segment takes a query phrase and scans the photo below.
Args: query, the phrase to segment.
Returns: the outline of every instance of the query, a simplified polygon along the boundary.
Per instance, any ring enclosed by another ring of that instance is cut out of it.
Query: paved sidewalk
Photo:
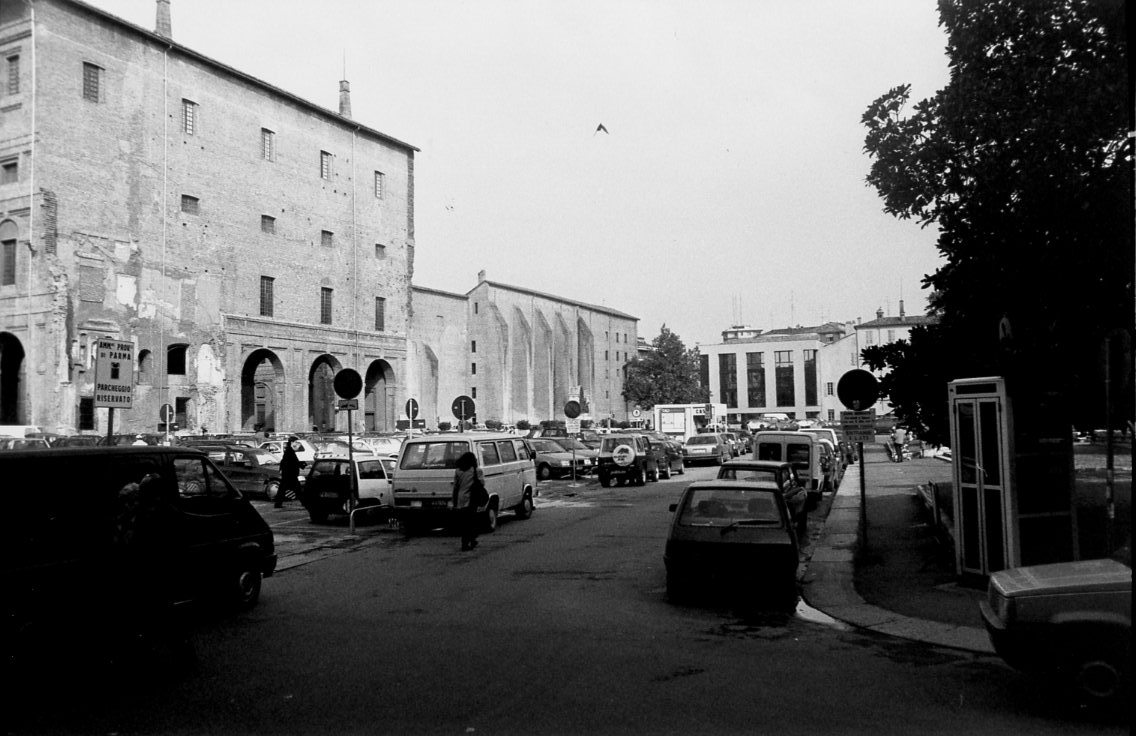
[[[814,544],[804,577],[804,597],[809,605],[840,621],[884,634],[982,653],[993,653],[977,607],[985,591],[958,585],[954,570],[953,550],[937,536],[915,486],[929,481],[942,482],[950,477],[950,464],[935,458],[922,458],[890,463],[881,445],[865,446],[867,544],[860,544],[860,464],[850,465],[840,488],[833,498],[824,526]]]

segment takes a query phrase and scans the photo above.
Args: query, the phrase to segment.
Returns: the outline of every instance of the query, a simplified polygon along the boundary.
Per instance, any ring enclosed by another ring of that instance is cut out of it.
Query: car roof
[[[712,480],[694,482],[687,486],[686,492],[698,490],[718,489],[732,491],[757,491],[775,494],[780,498],[780,492],[763,483],[747,481]]]
[[[784,461],[774,461],[752,460],[734,459],[726,462],[722,467],[737,467],[755,469],[776,469],[788,467],[792,467],[791,463]]]

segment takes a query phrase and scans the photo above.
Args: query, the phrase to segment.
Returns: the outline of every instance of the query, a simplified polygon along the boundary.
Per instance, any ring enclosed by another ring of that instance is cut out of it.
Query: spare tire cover
[[[635,449],[629,444],[619,444],[612,452],[612,458],[614,463],[621,467],[627,467],[634,463],[635,455]]]

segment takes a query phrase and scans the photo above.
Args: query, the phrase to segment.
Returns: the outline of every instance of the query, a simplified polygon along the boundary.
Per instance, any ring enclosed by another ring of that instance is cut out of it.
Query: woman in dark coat
[[[468,551],[477,546],[478,507],[474,488],[484,489],[484,477],[478,466],[476,456],[471,452],[466,452],[458,458],[453,483],[453,508],[457,511],[462,538],[462,551]]]

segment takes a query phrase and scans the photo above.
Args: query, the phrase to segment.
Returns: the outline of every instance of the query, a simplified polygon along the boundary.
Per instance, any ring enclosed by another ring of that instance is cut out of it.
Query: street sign
[[[580,416],[581,411],[581,407],[579,402],[575,400],[569,400],[564,407],[564,413],[567,418],[574,419]]]
[[[94,406],[127,409],[132,408],[133,388],[134,346],[132,342],[106,339],[98,339],[96,346]]]
[[[879,387],[878,380],[871,372],[861,369],[854,369],[846,372],[842,375],[837,384],[837,395],[841,402],[849,409],[856,411],[863,411],[872,407],[879,398]]]
[[[416,399],[410,397],[405,404],[405,412],[408,419],[413,420],[419,417],[419,405]]]
[[[577,419],[567,419],[565,422],[565,432],[571,435],[579,433],[581,428],[581,420]]]
[[[471,419],[475,414],[475,403],[473,399],[468,396],[462,395],[454,400],[451,407],[452,412],[456,419],[465,421]]]
[[[871,443],[875,441],[875,409],[864,411],[841,411],[841,427],[845,440],[849,442],[862,442]]]
[[[340,399],[337,403],[337,411],[352,410],[358,410],[359,404],[357,399]]]
[[[353,369],[345,368],[335,374],[333,381],[333,387],[336,395],[343,399],[352,399],[358,396],[363,387],[363,382],[359,373]]]
[[[173,407],[169,404],[163,404],[159,412],[159,421],[164,424],[171,424],[174,420],[175,413]]]

